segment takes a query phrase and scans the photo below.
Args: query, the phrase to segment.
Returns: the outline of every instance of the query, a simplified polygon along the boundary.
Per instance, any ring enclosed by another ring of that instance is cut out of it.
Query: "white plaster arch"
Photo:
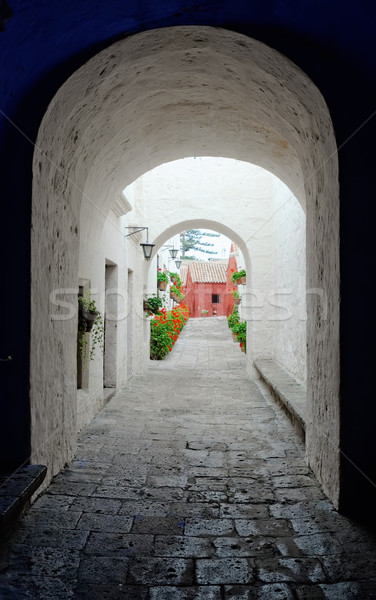
[[[60,89],[48,108],[38,134],[33,169],[31,308],[31,442],[34,461],[47,463],[54,474],[71,457],[75,446],[75,353],[76,319],[65,319],[66,308],[56,308],[62,320],[52,319],[50,296],[58,289],[74,289],[77,285],[78,249],[83,223],[87,235],[96,232],[124,187],[143,173],[164,162],[186,156],[225,156],[259,164],[279,177],[307,207],[307,288],[322,288],[327,296],[328,317],[324,323],[315,306],[308,305],[308,416],[307,447],[309,461],[332,500],[337,503],[339,492],[339,203],[336,144],[329,112],[319,91],[306,75],[285,57],[262,43],[235,32],[208,27],[187,26],[152,30],[135,35],[116,43],[97,55],[70,77]],[[85,223],[79,221],[82,197],[88,198],[93,209],[85,214]]]
[[[153,250],[152,258],[156,255],[159,249],[164,243],[175,235],[183,231],[195,228],[198,229],[209,229],[224,235],[237,244],[243,255],[247,272],[251,274],[251,259],[245,240],[239,235],[237,231],[222,223],[214,220],[199,218],[195,219],[189,219],[170,226],[162,232],[154,239],[155,247]],[[146,263],[145,267],[148,271],[150,263]]]

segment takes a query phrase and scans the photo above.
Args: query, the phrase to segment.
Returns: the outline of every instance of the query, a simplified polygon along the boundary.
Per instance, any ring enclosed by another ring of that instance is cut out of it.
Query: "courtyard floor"
[[[245,357],[233,340],[224,318],[190,319],[171,353],[163,362],[151,362],[147,374],[133,378],[80,434],[76,458],[54,480],[24,516],[2,552],[0,566],[0,599],[65,600],[71,598],[97,600],[263,600],[318,599],[342,600],[376,598],[376,542],[373,535],[337,513],[305,463],[303,446],[287,418],[259,382],[249,380],[245,370]]]

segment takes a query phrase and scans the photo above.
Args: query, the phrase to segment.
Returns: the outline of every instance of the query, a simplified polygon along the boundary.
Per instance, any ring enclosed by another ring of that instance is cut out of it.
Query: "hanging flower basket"
[[[158,289],[162,291],[165,291],[167,287],[167,282],[162,281],[158,281],[157,284]]]
[[[170,298],[174,300],[175,302],[179,303],[183,301],[184,300],[184,296],[179,296],[175,293],[174,292],[170,292]]]

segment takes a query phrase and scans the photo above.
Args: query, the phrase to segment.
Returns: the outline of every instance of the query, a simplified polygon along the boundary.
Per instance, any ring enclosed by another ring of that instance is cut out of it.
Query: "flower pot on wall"
[[[235,342],[239,341],[237,339],[237,334],[232,333],[233,341]]]
[[[86,323],[86,332],[90,332],[93,326],[95,321],[97,318],[99,313],[95,311],[89,311],[83,310],[85,311],[80,311],[79,317],[81,314]]]
[[[241,277],[239,283],[245,285],[246,283],[246,276],[242,276],[244,277]]]
[[[165,291],[167,287],[167,282],[159,281],[157,284],[157,288],[162,291]]]
[[[237,305],[239,305],[241,301],[241,298],[235,298],[234,300],[234,304]]]

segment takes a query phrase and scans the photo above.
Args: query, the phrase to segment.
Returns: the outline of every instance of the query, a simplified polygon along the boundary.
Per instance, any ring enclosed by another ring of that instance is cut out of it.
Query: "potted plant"
[[[244,352],[245,350],[246,339],[247,323],[245,322],[238,322],[238,323],[234,325],[232,329],[233,335],[237,337],[236,341],[240,342],[241,344],[241,348],[242,350],[244,346]]]
[[[170,298],[177,302],[181,302],[183,300],[184,296],[184,295],[181,291],[181,290],[177,285],[173,284],[170,288]]]
[[[90,332],[99,313],[96,306],[95,301],[91,297],[91,293],[89,289],[86,296],[78,296],[78,312],[79,320],[78,327],[79,331],[86,332]]]
[[[206,309],[202,309],[201,312],[202,316],[205,317],[206,317],[209,311]]]
[[[232,329],[233,336],[236,336],[236,341],[241,343],[244,345],[246,341],[246,335],[247,323],[245,322],[237,322]]]
[[[159,268],[158,270],[157,277],[157,285],[158,289],[162,290],[162,291],[166,290],[167,285],[169,280],[168,277],[167,273],[163,271]]]
[[[238,271],[233,271],[231,277],[232,282],[236,285],[241,284],[245,284],[246,282],[246,273],[245,269],[242,269]]]
[[[161,308],[163,304],[162,299],[156,296],[156,294],[152,294],[152,296],[148,297],[145,293],[143,303],[143,307],[144,311],[146,311],[148,317],[152,314],[157,314],[159,313],[159,309]]]
[[[90,360],[93,360],[96,348],[101,348],[103,353],[103,347],[104,327],[102,314],[100,312],[97,308],[95,302],[91,297],[91,293],[89,289],[86,295],[78,297],[78,343],[81,356],[84,362],[87,354],[88,339],[85,334],[87,333],[91,333],[91,346],[89,356]]]
[[[240,348],[242,352],[246,353],[246,335],[245,331],[243,334],[242,332],[238,334],[238,341],[240,344]]]
[[[171,272],[169,274],[170,279],[172,283],[177,284],[178,288],[179,286],[180,288],[182,283],[180,278],[178,274],[179,273]]]
[[[232,329],[232,328],[235,324],[239,322],[239,316],[238,307],[234,305],[232,313],[231,312],[227,319],[229,328]]]
[[[234,299],[234,303],[235,305],[239,305],[241,301],[241,299],[239,293],[235,288],[232,292],[233,297]]]

